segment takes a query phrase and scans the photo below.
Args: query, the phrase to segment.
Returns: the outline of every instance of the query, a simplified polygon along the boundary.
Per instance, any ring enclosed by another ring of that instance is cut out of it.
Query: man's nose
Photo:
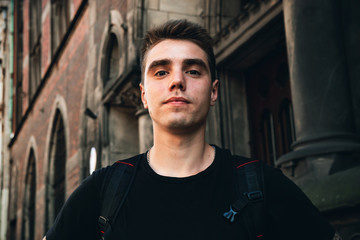
[[[174,71],[169,86],[169,90],[171,91],[179,89],[180,90],[185,91],[186,89],[186,82],[185,77],[183,71]]]

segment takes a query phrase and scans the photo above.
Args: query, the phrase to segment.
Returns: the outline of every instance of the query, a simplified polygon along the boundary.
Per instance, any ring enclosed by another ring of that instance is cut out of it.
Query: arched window
[[[35,229],[35,217],[36,195],[36,169],[35,158],[33,150],[31,150],[28,163],[25,181],[25,185],[23,210],[22,223],[22,240],[34,240],[35,234],[34,235]]]
[[[24,44],[23,40],[24,30],[23,7],[23,0],[15,1],[16,2],[14,3],[18,5],[15,7],[17,14],[17,20],[15,29],[16,29],[15,37],[16,39],[16,47],[15,45],[16,51],[16,77],[15,82],[16,80],[15,104],[14,108],[15,112],[15,126],[17,127],[20,123],[22,116],[22,111],[23,89],[23,67],[22,69],[23,63],[23,44]]]
[[[97,152],[95,148],[96,147],[92,147],[90,151],[89,164],[89,174],[93,174],[91,173],[96,170],[98,164],[97,163]]]
[[[101,69],[100,74],[102,83],[104,104],[102,113],[101,130],[101,155],[101,159],[102,165],[111,164],[114,159],[121,159],[139,153],[138,119],[136,115],[137,109],[141,102],[138,87],[134,87],[134,82],[139,76],[133,72],[126,76],[126,64],[127,58],[125,49],[127,49],[126,32],[126,27],[119,12],[115,10],[111,10],[109,16],[109,22],[104,32],[101,50]]]
[[[10,170],[11,168],[10,177],[10,183],[9,204],[9,240],[16,240],[17,226],[17,211],[18,207],[17,203],[18,195],[18,168],[15,161],[12,159],[10,159]]]
[[[118,81],[125,69],[126,61],[126,51],[123,50],[127,48],[127,42],[125,37],[126,31],[126,27],[119,12],[115,10],[111,10],[109,16],[109,21],[104,32],[102,45],[101,56],[101,77],[103,85],[103,91],[105,94],[112,88],[116,81]]]
[[[42,28],[41,21],[41,13],[42,11],[41,0],[30,0],[29,3],[30,16],[29,27],[29,49],[30,53],[29,72],[29,96],[30,100],[31,100],[40,84],[41,80],[41,26]]]
[[[57,110],[54,121],[53,126],[50,145],[49,160],[49,167],[47,181],[47,189],[46,214],[45,229],[48,229],[53,223],[56,217],[59,212],[65,201],[65,190],[66,162],[67,151],[66,150],[66,143],[64,126],[63,119],[59,110]]]
[[[110,82],[118,78],[119,72],[120,51],[119,47],[119,42],[117,37],[112,31],[109,35],[108,39],[108,43],[106,49],[105,61],[104,65],[105,69],[104,76],[103,75],[104,86],[109,82]]]
[[[294,123],[291,101],[290,80],[287,62],[286,48],[282,46],[272,52],[248,69],[245,74],[247,87],[248,107],[250,117],[251,131],[252,156],[266,161],[272,165],[276,165],[279,158],[283,155],[290,151],[290,147],[295,138]]]
[[[59,46],[66,32],[69,25],[70,18],[69,9],[69,1],[67,0],[51,0],[51,33],[52,31],[51,46],[51,47],[53,55]]]

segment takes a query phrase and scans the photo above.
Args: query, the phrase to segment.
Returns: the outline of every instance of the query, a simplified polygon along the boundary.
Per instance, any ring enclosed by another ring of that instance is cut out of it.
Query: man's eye
[[[200,72],[196,70],[190,70],[186,72],[189,73],[191,75],[200,75]]]
[[[159,77],[164,76],[168,73],[165,71],[159,71],[155,73],[155,76]]]

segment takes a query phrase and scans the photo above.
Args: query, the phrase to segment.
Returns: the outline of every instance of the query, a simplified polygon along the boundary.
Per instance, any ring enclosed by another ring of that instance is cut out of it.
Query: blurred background
[[[360,1],[260,0],[0,0],[0,195],[0,240],[41,239],[52,224],[63,203],[75,188],[94,170],[108,165],[118,160],[147,150],[152,144],[152,123],[147,111],[142,106],[138,87],[141,77],[139,62],[139,49],[142,37],[147,30],[170,19],[188,19],[206,28],[214,39],[214,46],[220,83],[220,96],[215,107],[210,110],[206,137],[208,142],[230,149],[234,153],[259,159],[279,168],[300,187],[346,240],[360,239],[360,19]]]

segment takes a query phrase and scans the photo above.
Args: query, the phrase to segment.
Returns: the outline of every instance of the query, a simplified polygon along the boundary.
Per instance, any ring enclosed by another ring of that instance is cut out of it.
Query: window
[[[103,104],[101,127],[102,132],[101,135],[102,137],[98,157],[99,162],[103,165],[111,164],[114,159],[123,159],[139,152],[139,131],[138,120],[136,114],[138,107],[141,103],[140,93],[137,87],[135,89],[134,84],[138,77],[137,73],[131,72],[125,79],[126,59],[126,51],[123,50],[128,46],[126,39],[126,27],[119,12],[115,10],[111,10],[109,16],[109,20],[104,33],[104,39],[101,49],[101,77],[103,92]]]
[[[30,16],[29,33],[29,38],[30,42],[29,46],[30,56],[29,69],[30,67],[29,76],[29,94],[30,102],[33,97],[41,81],[41,0],[30,0],[29,3]]]
[[[9,236],[9,240],[16,240],[17,226],[17,212],[18,204],[17,206],[18,192],[18,169],[13,159],[10,159],[10,170],[11,168],[10,175],[10,182],[9,187],[10,185],[9,196],[9,219],[10,225]]]
[[[10,228],[9,235],[9,240],[16,240],[16,223],[17,223],[16,219],[14,219],[10,221],[10,225],[9,230]]]
[[[126,51],[124,51],[127,45],[126,41],[124,37],[126,33],[125,29],[126,29],[125,25],[119,12],[115,10],[111,10],[109,16],[109,23],[104,27],[108,30],[104,34],[104,41],[101,48],[101,75],[103,86],[103,92],[106,94],[114,84],[117,80],[118,81],[122,74],[125,70],[126,56]]]
[[[23,16],[23,2],[24,1],[20,0],[17,3],[16,10],[16,14],[17,18],[16,27],[15,29],[17,29],[16,34],[16,69],[16,77],[15,82],[16,80],[15,101],[15,126],[19,126],[22,116],[22,109],[23,91],[22,87],[23,77],[22,73],[23,67],[22,69],[23,63],[23,34],[24,28],[23,23],[24,25]]]
[[[294,121],[291,100],[291,96],[289,74],[286,56],[286,51],[285,47],[282,47],[270,53],[253,66],[248,69],[245,73],[246,78],[249,116],[251,127],[251,139],[252,157],[261,159],[272,165],[276,165],[277,159],[291,150],[291,145],[295,138]]]
[[[109,82],[110,82],[118,77],[119,71],[119,65],[120,57],[119,44],[116,36],[114,33],[110,33],[106,52],[105,67],[106,68],[104,74],[104,87],[108,81]]]
[[[95,148],[93,146],[90,151],[89,166],[89,174],[93,174],[91,173],[96,170],[97,164],[97,153]]]
[[[67,0],[51,0],[51,32],[52,34],[51,43],[52,52],[53,56],[59,46],[67,30],[69,23],[69,1]]]
[[[35,227],[35,217],[36,195],[36,169],[35,158],[33,150],[31,150],[28,164],[25,182],[24,201],[23,207],[22,230],[22,240],[34,240],[35,234],[34,235]]]
[[[66,146],[65,133],[63,121],[61,114],[59,110],[57,110],[54,121],[53,125],[53,129],[51,137],[49,158],[49,174],[47,180],[47,192],[45,229],[48,229],[53,223],[56,217],[59,212],[65,201],[65,187],[66,165],[66,155],[67,157]]]

